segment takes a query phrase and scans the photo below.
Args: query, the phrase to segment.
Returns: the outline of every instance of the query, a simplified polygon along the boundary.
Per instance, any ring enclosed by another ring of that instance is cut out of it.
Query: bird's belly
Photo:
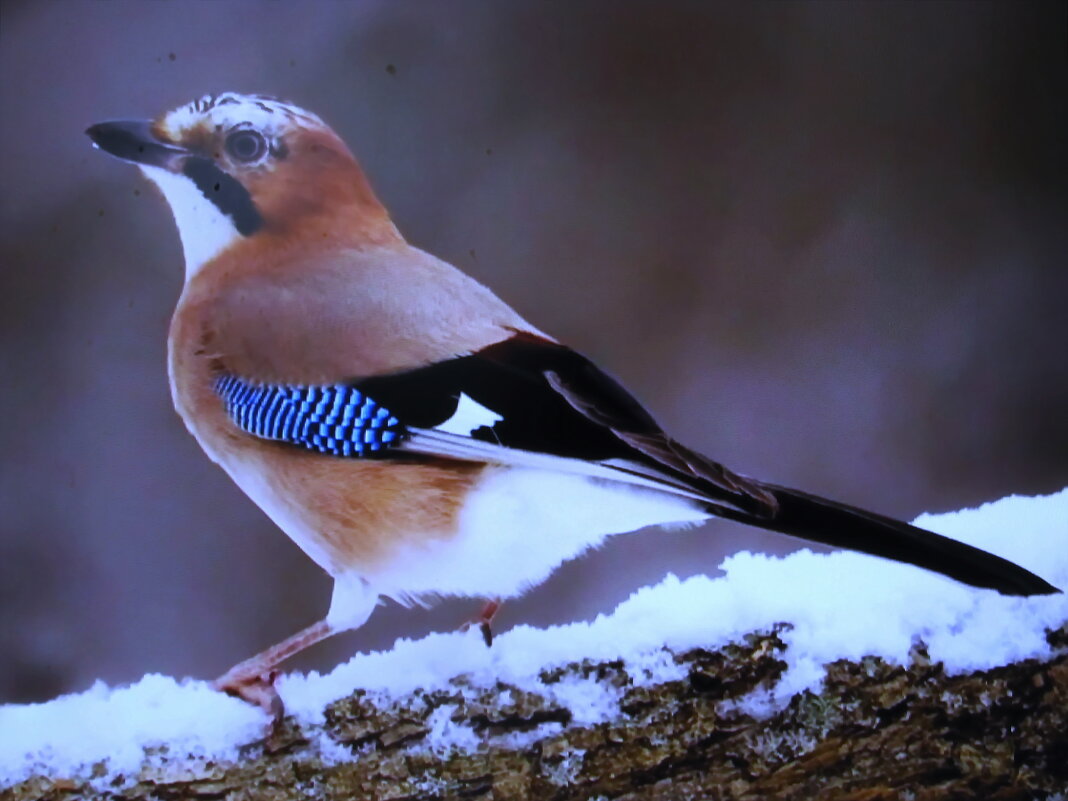
[[[268,475],[256,464],[251,465],[241,460],[227,459],[220,463],[243,492],[310,558],[324,570],[335,576],[344,570],[337,556],[338,548],[310,521],[301,504],[295,503],[288,493],[280,492],[278,487],[270,481]]]
[[[358,577],[371,581],[384,565],[395,565],[400,554],[429,547],[434,541],[448,541],[458,536],[461,501],[485,469],[481,465],[459,464],[448,466],[412,464],[380,464],[371,460],[325,457],[311,452],[258,448],[251,452],[232,451],[219,461],[238,485],[304,552],[334,577]]]
[[[658,491],[576,475],[524,468],[503,468],[488,471],[468,496],[459,513],[457,533],[448,538],[428,540],[415,547],[406,547],[366,577],[379,592],[405,602],[427,594],[511,598],[542,582],[558,565],[600,544],[610,534],[633,531],[648,525],[701,522],[710,515],[691,501]]]

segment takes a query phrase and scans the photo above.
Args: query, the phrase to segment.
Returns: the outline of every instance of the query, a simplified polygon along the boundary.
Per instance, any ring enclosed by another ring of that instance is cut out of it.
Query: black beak
[[[161,141],[151,132],[151,123],[147,121],[109,121],[90,126],[86,131],[95,146],[113,156],[132,163],[161,167],[174,170],[178,168],[178,160],[190,154],[188,150]]]

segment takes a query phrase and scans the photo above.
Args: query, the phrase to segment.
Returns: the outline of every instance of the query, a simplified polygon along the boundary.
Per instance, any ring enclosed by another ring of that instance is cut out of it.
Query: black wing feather
[[[336,457],[421,458],[405,448],[420,440],[420,431],[443,425],[457,410],[462,393],[504,419],[474,430],[469,437],[446,434],[418,453],[442,455],[435,443],[480,441],[491,446],[470,447],[471,458],[507,458],[508,449],[570,460],[567,464],[602,463],[609,474],[638,476],[667,491],[675,491],[703,502],[710,513],[773,531],[913,564],[970,584],[1014,595],[1044,594],[1060,591],[1025,569],[989,553],[896,520],[802,492],[740,476],[668,437],[644,408],[621,385],[582,356],[554,342],[523,333],[475,353],[406,372],[316,388],[268,387],[258,395],[237,379],[223,377],[217,387],[236,423],[251,434],[313,449]],[[277,411],[300,397],[298,392],[325,393],[330,403],[305,404],[295,421]],[[356,415],[386,421],[373,430],[362,422],[340,427]]]
[[[1060,591],[1028,570],[990,553],[897,520],[806,493],[740,476],[667,436],[648,413],[621,385],[584,357],[555,343],[522,334],[472,355],[401,376],[359,382],[362,389],[400,410],[406,401],[429,409],[429,398],[419,399],[419,390],[435,386],[429,397],[444,393],[455,399],[462,392],[505,418],[490,430],[477,430],[472,436],[511,447],[582,459],[642,463],[667,472],[690,487],[704,491],[709,512],[761,528],[919,566],[974,586],[988,588],[1010,595],[1048,594]],[[440,424],[455,408],[455,403],[442,405],[424,424]],[[406,394],[407,399],[389,394],[394,387]]]
[[[709,501],[740,508],[757,515],[769,516],[774,512],[775,499],[758,484],[688,449],[667,436],[646,409],[615,380],[582,355],[553,341],[521,333],[476,353],[403,373],[360,380],[354,385],[391,409],[408,425],[429,428],[442,424],[454,411],[461,392],[504,418],[492,427],[474,431],[471,437],[509,448],[586,461],[636,463],[661,472],[707,496]]]
[[[566,348],[544,340],[533,341],[517,336],[472,354],[409,371],[359,380],[354,385],[389,408],[410,427],[433,428],[445,422],[455,412],[461,392],[504,418],[489,430],[475,431],[473,437],[506,447],[586,460],[601,460],[625,457],[632,452],[602,424],[577,413],[546,379],[545,372],[554,369],[572,374],[587,369],[588,360]],[[604,380],[595,395],[631,414],[642,430],[655,431],[656,423],[619,385],[601,373]]]

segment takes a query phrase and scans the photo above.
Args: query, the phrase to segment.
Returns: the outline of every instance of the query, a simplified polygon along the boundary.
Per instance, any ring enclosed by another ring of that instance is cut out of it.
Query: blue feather
[[[361,457],[398,445],[409,436],[407,429],[388,410],[354,387],[341,384],[321,386],[302,386],[250,383],[225,373],[215,380],[214,387],[223,402],[229,416],[240,429],[260,438],[293,444],[328,455],[348,457]]]

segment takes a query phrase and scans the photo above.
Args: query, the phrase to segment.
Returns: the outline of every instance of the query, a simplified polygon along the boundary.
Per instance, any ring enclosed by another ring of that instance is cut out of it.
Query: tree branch
[[[541,674],[545,694],[500,683],[490,688],[471,688],[461,676],[441,691],[415,693],[390,703],[380,703],[361,690],[328,706],[323,725],[300,726],[290,718],[276,737],[247,745],[241,758],[225,764],[163,749],[148,755],[138,775],[109,776],[105,762],[95,766],[92,779],[40,775],[0,792],[1,801],[84,799],[354,799],[405,801],[440,799],[625,799],[629,801],[676,801],[680,799],[822,799],[1047,798],[1068,788],[1068,625],[1048,635],[1056,656],[963,675],[948,675],[918,647],[907,669],[876,658],[832,663],[820,693],[802,692],[760,718],[753,714],[785,671],[783,625],[715,651],[696,649],[668,656],[676,677],[650,683],[637,680],[621,661],[580,661]],[[592,683],[618,702],[618,709],[603,722],[585,722],[560,697]]]

